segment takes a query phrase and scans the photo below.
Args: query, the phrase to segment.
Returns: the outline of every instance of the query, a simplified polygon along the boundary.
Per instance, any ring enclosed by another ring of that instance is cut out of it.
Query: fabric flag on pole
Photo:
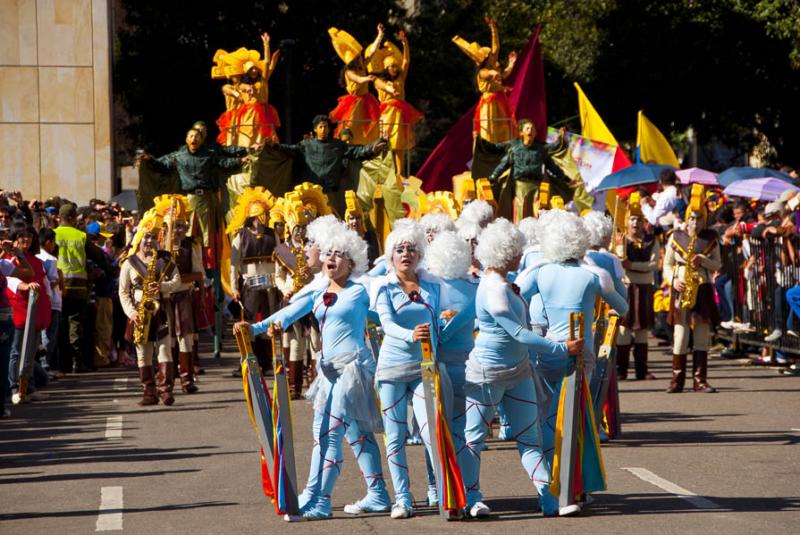
[[[544,141],[547,122],[544,77],[544,64],[540,46],[538,42],[539,27],[533,37],[519,54],[513,70],[505,82],[513,88],[510,97],[512,109],[517,119],[527,118],[533,120],[537,127],[537,138]],[[418,171],[417,176],[423,180],[423,188],[426,192],[452,189],[451,178],[468,169],[472,154],[473,141],[472,130],[476,106],[472,106],[465,115],[461,117],[438,144]]]
[[[579,112],[582,130],[582,135],[590,140],[616,146],[617,147],[611,172],[616,171],[632,165],[629,158],[619,146],[617,141],[584,93],[576,81],[574,85],[578,94]],[[625,211],[624,203],[620,203],[615,192],[609,190],[606,194],[606,206],[610,212],[617,226],[621,231],[624,227]]]
[[[679,162],[669,142],[653,123],[645,117],[641,109],[638,114],[637,143],[637,160],[643,163],[651,163],[674,166],[676,169],[680,167]]]

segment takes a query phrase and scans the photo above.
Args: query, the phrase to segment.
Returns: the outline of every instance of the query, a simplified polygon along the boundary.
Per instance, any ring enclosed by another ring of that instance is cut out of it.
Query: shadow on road
[[[124,508],[120,510],[110,509],[104,512],[110,513],[121,512],[127,514],[187,510],[212,507],[227,507],[240,505],[238,502],[207,501],[183,504],[162,505],[156,507],[134,508]],[[24,512],[8,514],[0,514],[0,521],[27,519],[68,517],[97,516],[99,510],[95,509],[90,510],[47,512]]]

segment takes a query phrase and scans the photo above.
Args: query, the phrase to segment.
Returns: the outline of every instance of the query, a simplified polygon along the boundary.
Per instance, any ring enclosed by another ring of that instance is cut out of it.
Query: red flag
[[[513,70],[506,83],[512,87],[510,98],[512,109],[517,119],[527,118],[533,120],[537,127],[537,138],[544,140],[547,132],[544,74],[544,63],[538,40],[539,26],[533,37],[519,54]],[[434,149],[417,173],[417,177],[424,181],[422,186],[425,191],[452,190],[452,177],[466,171],[471,158],[473,144],[472,133],[475,105],[465,115],[461,117]]]

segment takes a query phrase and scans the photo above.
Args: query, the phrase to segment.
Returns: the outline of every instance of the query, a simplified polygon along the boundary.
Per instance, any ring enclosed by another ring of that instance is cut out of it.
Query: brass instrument
[[[157,254],[154,252],[151,259],[148,264],[147,274],[143,282],[142,297],[137,306],[137,321],[134,326],[134,331],[133,336],[135,344],[141,344],[146,341],[148,328],[154,315],[158,312],[160,306],[159,301],[159,291],[153,292],[150,291],[151,283],[158,282],[156,270],[157,268]]]
[[[295,293],[301,289],[305,285],[306,281],[302,272],[304,272],[307,264],[305,249],[304,245],[301,245],[293,250],[296,256],[296,265],[293,274],[293,293]]]
[[[679,307],[684,310],[689,310],[693,309],[696,303],[699,286],[703,283],[703,279],[693,265],[693,260],[697,254],[694,251],[697,234],[695,234],[691,237],[685,257],[686,264],[684,274],[685,289],[680,293]]]

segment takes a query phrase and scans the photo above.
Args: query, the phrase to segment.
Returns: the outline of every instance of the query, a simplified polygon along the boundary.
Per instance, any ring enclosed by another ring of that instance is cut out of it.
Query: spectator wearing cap
[[[60,207],[59,212],[60,225],[55,229],[56,243],[58,250],[58,267],[63,273],[62,311],[59,346],[63,351],[61,360],[62,372],[80,373],[93,369],[93,353],[83,351],[83,347],[84,327],[88,297],[88,283],[87,260],[92,259],[97,265],[104,266],[106,262],[101,250],[92,244],[87,238],[86,233],[76,228],[78,213],[76,206],[67,202]]]
[[[110,364],[109,357],[111,353],[112,345],[113,315],[113,298],[116,291],[114,279],[115,271],[112,265],[111,259],[102,246],[113,234],[106,231],[105,225],[95,221],[87,225],[87,234],[90,241],[100,250],[99,254],[103,255],[105,262],[99,265],[91,282],[94,294],[95,308],[93,362],[95,367],[104,367]]]

